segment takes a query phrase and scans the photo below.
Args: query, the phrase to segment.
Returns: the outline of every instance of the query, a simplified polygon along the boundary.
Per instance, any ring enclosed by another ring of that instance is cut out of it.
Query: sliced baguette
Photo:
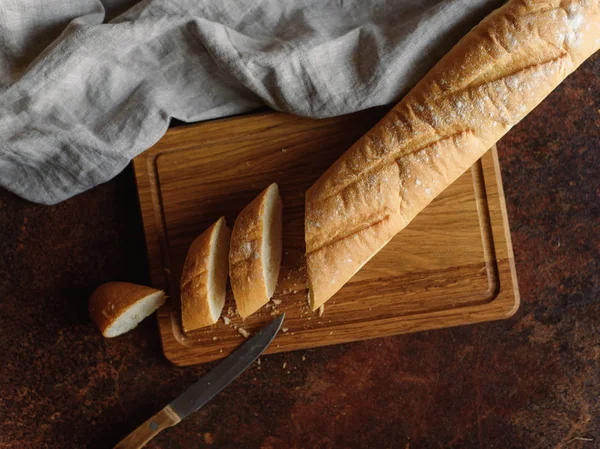
[[[272,184],[243,209],[237,218],[232,232],[229,256],[229,269],[232,288],[238,311],[242,318],[249,316],[266,304],[274,293],[278,278],[282,254],[282,204],[277,184]]]
[[[99,286],[91,295],[88,308],[91,319],[97,325],[104,337],[110,338],[118,336],[129,331],[137,326],[141,321],[154,312],[165,303],[166,298],[164,292],[153,288],[125,282],[109,282]]]
[[[600,47],[600,1],[593,0],[512,0],[486,18],[460,41],[391,112],[355,144],[307,191],[305,222],[306,256],[310,306],[315,310],[331,297],[366,263],[439,194],[471,166],[498,140],[536,106],[567,76]]]
[[[226,225],[225,217],[221,217],[219,220],[194,240],[188,251],[181,277],[181,290],[182,324],[185,332],[214,324],[219,318],[225,302],[228,267],[228,253],[230,232]]]

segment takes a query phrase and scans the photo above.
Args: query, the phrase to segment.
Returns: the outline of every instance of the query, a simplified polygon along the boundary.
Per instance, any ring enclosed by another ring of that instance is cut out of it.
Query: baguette
[[[134,328],[144,319],[165,303],[166,297],[163,291],[148,287],[125,282],[109,282],[99,286],[92,294],[88,306],[90,317],[100,330],[104,337],[110,338],[118,336],[129,331]]]
[[[282,204],[277,184],[272,184],[243,209],[237,218],[232,232],[229,259],[231,285],[239,314],[242,318],[246,318],[266,304],[274,293],[278,278],[282,254]]]
[[[230,232],[226,225],[225,217],[221,217],[219,220],[194,240],[188,251],[182,272],[181,281],[181,291],[182,325],[185,332],[214,324],[218,321],[225,302],[228,267],[228,253]]]
[[[567,76],[600,47],[600,2],[596,0],[512,0],[486,18],[460,41],[379,123],[360,139],[322,175],[306,194],[305,232],[309,301],[313,311],[328,300],[366,263],[439,194],[470,167],[509,130],[537,105]]]

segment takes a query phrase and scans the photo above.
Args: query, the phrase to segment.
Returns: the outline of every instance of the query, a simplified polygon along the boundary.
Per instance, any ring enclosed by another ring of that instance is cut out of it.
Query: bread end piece
[[[225,217],[221,218],[194,240],[188,251],[182,272],[181,283],[182,326],[185,332],[211,325],[218,321],[225,302],[228,267],[228,255],[230,231],[227,227]]]
[[[99,286],[91,295],[88,308],[91,319],[97,326],[104,337],[110,338],[118,336],[129,331],[137,326],[141,321],[154,312],[165,303],[166,297],[163,291],[148,287],[126,282],[109,282]]]
[[[267,303],[275,291],[280,269],[282,254],[282,202],[277,184],[273,183],[247,206],[242,211],[237,218],[232,232],[229,256],[229,269],[232,288],[239,314],[243,319],[255,312]]]

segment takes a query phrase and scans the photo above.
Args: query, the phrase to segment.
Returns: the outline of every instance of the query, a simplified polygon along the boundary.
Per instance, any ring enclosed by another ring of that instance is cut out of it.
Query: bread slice
[[[230,231],[227,227],[225,218],[221,216],[219,220],[194,240],[188,251],[181,277],[181,290],[182,324],[185,332],[214,324],[219,318],[225,302],[227,277],[228,273],[228,255]]]
[[[248,205],[242,211],[237,218],[232,232],[229,256],[229,269],[232,289],[240,317],[245,318],[258,310],[269,301],[275,290],[280,268],[282,253],[282,202],[277,184],[272,184]]]
[[[110,338],[118,336],[129,331],[137,326],[141,321],[154,312],[165,303],[166,297],[163,291],[148,287],[126,282],[109,282],[99,286],[91,295],[88,308],[91,319],[97,325],[104,337]]]
[[[365,264],[439,194],[470,167],[507,132],[536,106],[567,76],[600,47],[600,2],[596,0],[511,0],[486,18],[462,39],[380,122],[358,141],[307,191],[305,222],[306,255],[310,305],[315,310],[331,297]]]

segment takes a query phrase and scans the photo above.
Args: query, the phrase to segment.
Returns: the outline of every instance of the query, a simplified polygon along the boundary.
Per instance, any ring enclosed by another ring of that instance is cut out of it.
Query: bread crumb
[[[238,328],[238,333],[242,335],[244,338],[248,338],[250,335],[250,334],[246,329],[242,328]]]
[[[261,360],[259,357],[257,360],[257,364],[260,365],[261,365]]]
[[[319,307],[318,312],[319,317],[322,317],[324,313],[324,304],[323,304]]]
[[[330,330],[329,335],[332,335],[333,333],[333,331],[331,331]]]
[[[222,353],[223,351],[223,349],[220,349],[219,352]]]
[[[210,445],[213,444],[214,440],[211,434],[212,433],[207,432],[203,435],[205,443]]]
[[[297,294],[298,292],[298,290],[292,290],[293,295],[294,294]]]
[[[286,361],[285,363],[284,361],[282,368],[285,369],[287,365]]]
[[[222,318],[225,325],[229,326],[231,321],[230,320],[227,316],[223,316]]]
[[[217,336],[213,336],[212,340],[215,341],[213,340],[217,340]]]
[[[283,329],[282,327],[282,332],[287,333],[289,329],[284,327]]]
[[[234,311],[232,307],[230,306],[229,308],[228,306],[227,315],[230,317],[234,315]]]
[[[282,153],[287,153],[288,150],[284,148],[282,149],[281,150]]]
[[[302,356],[302,361],[305,361],[306,359],[305,355]]]
[[[273,304],[278,305],[280,305],[282,302],[282,300],[278,299],[272,299]]]

